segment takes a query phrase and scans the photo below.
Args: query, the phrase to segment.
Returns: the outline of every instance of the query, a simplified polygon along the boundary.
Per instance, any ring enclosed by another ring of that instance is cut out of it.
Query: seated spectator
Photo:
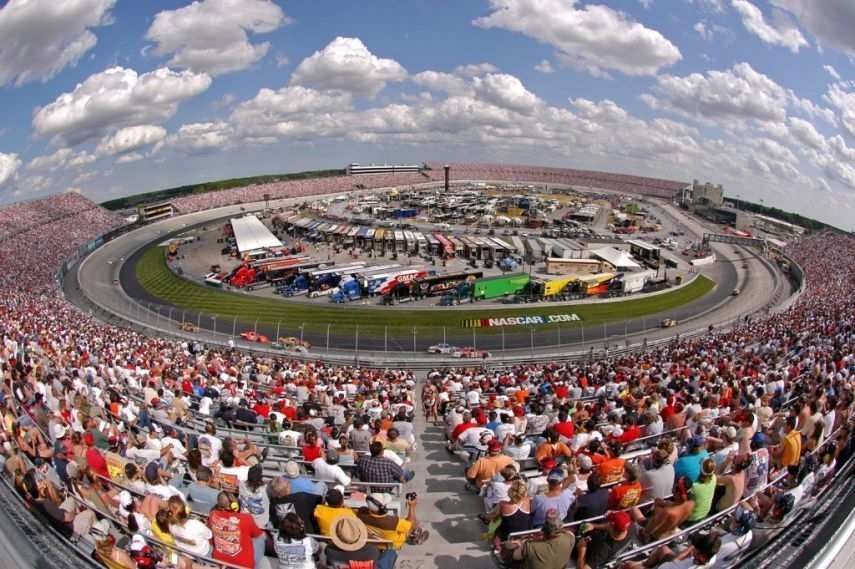
[[[747,455],[729,455],[719,469],[719,473],[717,476],[717,485],[724,489],[723,493],[716,503],[714,509],[718,512],[722,511],[735,505],[741,500],[745,490],[746,480],[746,470],[751,462],[751,457]],[[732,467],[729,474],[720,474],[726,471],[728,467]]]
[[[701,471],[696,482],[692,483],[691,494],[695,504],[693,511],[687,519],[687,523],[694,523],[702,520],[708,516],[712,508],[717,480],[715,472],[715,461],[711,458],[706,458],[701,465]]]
[[[532,526],[537,527],[543,525],[549,512],[556,512],[559,521],[564,520],[568,513],[575,499],[575,466],[571,466],[567,471],[561,467],[553,469],[547,476],[548,487],[545,493],[534,496],[533,503],[533,517]]]
[[[559,440],[560,437],[558,432],[550,428],[546,433],[546,440],[537,447],[535,454],[535,458],[540,462],[547,458],[552,458],[559,462],[568,459],[574,455],[568,446]]]
[[[213,536],[213,550],[211,557],[216,560],[226,562],[249,569],[253,569],[263,554],[256,551],[256,540],[264,535],[264,531],[256,525],[251,515],[241,512],[237,497],[226,492],[220,492],[215,507],[211,511],[207,522]]]
[[[468,481],[479,488],[494,478],[496,474],[506,467],[513,463],[513,459],[502,453],[502,445],[497,439],[491,439],[487,445],[488,455],[480,458],[471,465],[467,472],[466,477]]]
[[[319,555],[319,545],[313,538],[306,536],[306,529],[302,519],[296,513],[288,513],[280,522],[278,534],[274,542],[274,549],[278,558],[280,569],[314,569]]]
[[[259,463],[249,469],[247,481],[240,484],[238,496],[241,506],[241,510],[253,516],[254,521],[258,527],[264,528],[269,520],[269,513],[270,503],[267,485],[263,482],[263,474],[262,465]]]
[[[695,507],[695,503],[690,494],[692,483],[684,477],[679,479],[675,485],[673,497],[668,499],[657,498],[654,503],[654,508],[647,519],[638,508],[633,508],[630,513],[634,520],[643,527],[640,533],[644,541],[650,542],[665,538],[677,531],[693,512]]]
[[[205,466],[201,466],[197,469],[196,476],[196,480],[187,486],[186,491],[187,501],[195,513],[208,514],[216,503],[217,498],[219,491],[211,486],[213,475],[211,469]]]
[[[194,555],[207,557],[211,551],[211,540],[213,535],[210,529],[201,521],[188,515],[188,507],[179,496],[172,496],[168,502],[168,509],[170,516],[170,532],[178,549]]]
[[[294,492],[289,480],[285,478],[276,478],[271,481],[270,490],[269,523],[271,527],[278,527],[284,517],[290,512],[296,512],[301,518],[309,533],[318,534],[314,513],[317,506],[321,504],[322,499],[320,495],[303,491]]]
[[[295,461],[290,461],[285,464],[283,476],[289,481],[291,493],[299,493],[303,492],[323,496],[326,491],[326,487],[323,483],[313,481],[303,475],[299,466]]]
[[[531,529],[533,520],[533,506],[532,501],[528,494],[526,483],[522,480],[516,480],[511,483],[508,493],[508,499],[498,504],[494,510],[485,516],[485,520],[492,526],[498,525],[495,530],[495,536],[498,541],[505,541],[510,534]]]
[[[567,521],[579,521],[599,517],[605,514],[608,509],[608,499],[609,493],[608,489],[601,487],[602,476],[595,470],[589,477],[587,481],[588,492],[578,496],[572,509]]]
[[[375,441],[369,445],[370,456],[363,456],[358,459],[356,464],[357,468],[357,475],[361,481],[369,483],[403,483],[411,480],[414,475],[412,471],[405,470],[388,458],[383,455],[384,449],[382,443]]]
[[[721,540],[717,532],[693,533],[689,538],[690,546],[676,554],[669,546],[663,546],[655,551],[643,562],[628,562],[625,566],[629,569],[651,569],[657,567],[661,569],[696,569],[714,567],[716,563],[716,558],[721,546]]]
[[[482,487],[482,493],[484,501],[484,513],[491,512],[499,503],[508,499],[508,491],[511,483],[515,480],[520,479],[520,475],[512,464],[501,469],[498,475],[495,476]]]
[[[319,457],[312,461],[312,466],[315,476],[319,481],[332,484],[341,490],[350,485],[351,479],[338,464],[339,460],[339,454],[337,450],[331,448],[326,451],[326,459]]]
[[[675,475],[676,478],[685,477],[692,481],[693,483],[697,481],[701,472],[701,463],[710,455],[705,447],[706,443],[705,439],[700,436],[695,436],[690,439],[688,453],[680,457],[674,465]]]
[[[670,439],[663,439],[651,453],[649,459],[643,461],[640,479],[643,490],[642,501],[647,501],[658,498],[662,499],[669,496],[674,485],[675,475],[674,467],[670,462],[670,456],[674,446]]]
[[[381,556],[380,549],[374,544],[367,542],[368,536],[368,530],[365,524],[359,519],[355,517],[342,516],[333,520],[330,530],[331,543],[325,547],[324,554],[327,566],[331,569],[352,569],[354,562],[375,562],[375,568]],[[390,548],[383,553],[384,556],[392,555],[392,566],[397,555],[394,548]]]
[[[356,517],[355,513],[351,508],[344,506],[344,497],[342,492],[337,489],[329,489],[324,499],[326,503],[315,506],[314,515],[317,524],[318,530],[321,535],[331,535],[331,528],[334,521],[342,517]]]
[[[575,536],[562,528],[562,517],[551,510],[545,519],[541,529],[541,537],[527,540],[523,542],[514,541],[509,544],[512,560],[521,561],[523,569],[564,569],[572,554],[575,542]]]
[[[604,523],[585,523],[580,526],[580,532],[582,536],[577,542],[575,556],[577,569],[598,569],[608,563],[629,545],[635,537],[635,527],[630,516],[625,512],[612,512],[607,515]]]
[[[389,507],[392,501],[391,495],[383,493],[367,495],[366,505],[358,509],[357,516],[369,528],[379,533],[383,539],[390,541],[395,549],[401,549],[405,542],[415,545],[419,545],[425,542],[429,536],[429,531],[420,528],[416,516],[417,498],[411,498],[407,500],[407,518],[401,518],[397,515],[390,512]]]
[[[506,454],[516,461],[520,461],[531,457],[532,445],[523,434],[516,434],[508,433],[504,439],[500,439],[497,435],[497,439],[503,441],[504,454]]]

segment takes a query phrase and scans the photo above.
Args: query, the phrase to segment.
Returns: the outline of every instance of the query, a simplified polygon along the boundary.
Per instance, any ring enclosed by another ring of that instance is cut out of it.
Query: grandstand
[[[419,173],[426,169],[425,163],[411,164],[374,164],[364,165],[357,163],[352,163],[347,166],[346,171],[347,175],[384,174],[409,173]]]
[[[451,567],[465,552],[467,566],[492,557],[502,565],[554,538],[577,566],[605,567],[640,561],[653,568],[682,542],[708,567],[728,567],[787,549],[773,541],[781,527],[809,528],[799,543],[824,537],[826,517],[811,520],[813,510],[851,504],[852,426],[855,386],[855,265],[855,240],[827,233],[807,236],[785,250],[805,274],[806,291],[787,311],[739,322],[733,329],[677,340],[651,349],[575,362],[435,370],[422,377],[409,370],[374,370],[292,359],[143,334],[135,329],[107,325],[67,302],[54,276],[69,257],[123,224],[122,219],[74,193],[0,208],[0,357],[5,375],[1,393],[3,480],[21,515],[29,515],[80,556],[73,566],[138,567],[158,556],[168,564],[219,567],[275,567],[296,542],[349,565],[360,554],[375,562],[392,549],[400,559]],[[666,194],[679,183],[626,176],[529,167],[458,165],[452,171],[463,179],[511,179]],[[317,195],[347,188],[347,177],[275,183],[176,199],[180,211],[199,211],[231,203]],[[424,178],[411,174],[365,175],[366,186],[383,187]],[[774,566],[806,567],[811,560],[793,557]],[[493,527],[489,545],[481,545],[480,535]]]

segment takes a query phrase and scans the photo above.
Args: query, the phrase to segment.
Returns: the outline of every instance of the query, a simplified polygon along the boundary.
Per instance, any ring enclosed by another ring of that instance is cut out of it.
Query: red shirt
[[[256,525],[252,516],[246,513],[212,510],[209,515],[208,525],[213,534],[213,548],[212,559],[223,561],[250,569],[254,568],[254,552],[252,539],[261,535],[263,531]]]
[[[108,479],[110,478],[106,460],[100,452],[94,447],[89,447],[86,451],[85,456],[87,463],[95,474],[102,476]]]
[[[625,445],[634,441],[641,436],[641,429],[638,425],[633,425],[626,428],[621,436],[617,438],[618,442]]]
[[[323,448],[316,446],[303,446],[303,454],[304,460],[308,461],[312,461],[323,456]]]
[[[572,438],[574,435],[574,425],[572,421],[565,421],[554,424],[552,428],[560,435],[568,439]]]
[[[253,409],[257,414],[267,419],[269,415],[271,409],[269,404],[263,403],[257,403]]]

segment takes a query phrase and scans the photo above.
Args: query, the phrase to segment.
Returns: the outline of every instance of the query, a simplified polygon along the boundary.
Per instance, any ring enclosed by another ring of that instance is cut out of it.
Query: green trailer
[[[475,281],[473,288],[473,296],[475,300],[488,300],[510,295],[515,295],[524,294],[527,290],[532,277],[527,273],[516,273],[513,274],[479,279]]]

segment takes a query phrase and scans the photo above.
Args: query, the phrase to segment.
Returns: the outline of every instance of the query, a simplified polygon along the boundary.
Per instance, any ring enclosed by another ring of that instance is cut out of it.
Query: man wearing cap
[[[312,461],[312,465],[316,478],[320,481],[334,484],[343,489],[351,483],[351,479],[338,464],[339,458],[338,452],[332,448],[326,450],[326,458],[319,457]]]
[[[301,475],[300,467],[295,461],[290,461],[285,464],[283,476],[289,483],[291,493],[307,493],[319,496],[323,496],[326,491],[326,487],[324,483],[312,481]]]
[[[522,561],[524,569],[565,569],[572,553],[575,542],[575,537],[571,532],[562,530],[562,517],[552,509],[544,520],[541,530],[542,538],[529,539],[524,542],[514,541],[509,544],[513,560]]]
[[[607,514],[605,523],[592,524],[586,523],[579,527],[583,537],[579,540],[576,550],[576,568],[581,569],[596,569],[615,558],[634,538],[634,525],[628,513],[620,511]]]
[[[547,489],[545,493],[533,496],[533,525],[536,527],[544,524],[548,513],[553,512],[557,514],[559,521],[563,520],[569,511],[575,499],[575,467],[571,466],[568,471],[561,467],[554,468],[547,474]]]
[[[408,513],[407,518],[403,519],[389,511],[393,500],[392,495],[385,493],[373,493],[366,498],[366,505],[358,509],[357,517],[369,527],[379,534],[382,538],[392,542],[394,549],[400,549],[407,542],[414,544],[420,544],[425,542],[429,535],[428,531],[420,528],[416,516],[417,497],[407,498]]]
[[[352,562],[375,562],[375,566],[381,555],[379,548],[374,543],[367,543],[368,535],[368,530],[365,524],[355,517],[347,516],[341,516],[332,521],[330,529],[331,544],[327,545],[324,552],[326,560],[326,565],[332,569],[350,569]]]
[[[466,477],[469,482],[479,487],[493,479],[494,476],[505,467],[513,463],[513,459],[502,453],[502,445],[497,439],[493,438],[488,442],[487,447],[488,455],[480,458],[474,463],[470,467],[467,472]]]

